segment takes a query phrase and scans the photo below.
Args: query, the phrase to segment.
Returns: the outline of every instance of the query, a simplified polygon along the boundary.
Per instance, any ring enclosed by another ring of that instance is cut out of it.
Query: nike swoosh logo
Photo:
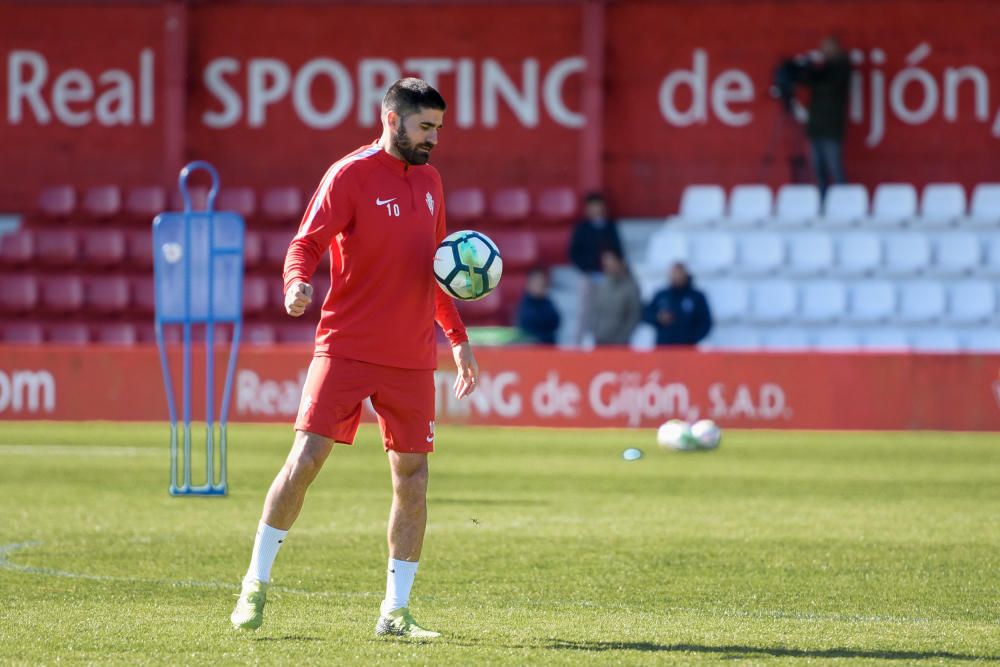
[[[433,436],[430,436],[426,437],[426,442],[430,443],[433,442]]]
[[[396,200],[398,198],[393,198],[385,200],[380,199],[382,198],[377,198],[376,200],[376,204],[377,206],[381,206],[392,202]]]

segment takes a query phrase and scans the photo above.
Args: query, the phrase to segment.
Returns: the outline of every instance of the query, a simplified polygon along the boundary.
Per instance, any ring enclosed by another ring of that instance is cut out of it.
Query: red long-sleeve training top
[[[429,165],[412,166],[390,155],[375,143],[352,152],[330,167],[308,206],[286,256],[283,275],[285,292],[295,281],[309,282],[324,251],[331,252],[331,288],[324,300],[316,336],[315,354],[357,360],[399,368],[431,369],[436,367],[434,321],[440,325],[453,346],[467,340],[466,331],[452,299],[437,287],[432,269],[435,250],[446,234],[442,181],[438,171]]]

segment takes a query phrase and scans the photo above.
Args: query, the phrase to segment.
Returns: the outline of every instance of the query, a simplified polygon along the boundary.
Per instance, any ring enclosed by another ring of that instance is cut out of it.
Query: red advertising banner
[[[846,155],[848,179],[872,185],[888,181],[959,181],[968,186],[995,178],[1000,152],[1000,53],[995,47],[1000,5],[992,0],[841,0],[837,2],[720,0],[715,2],[621,0],[594,8],[584,2],[522,3],[141,3],[131,4],[5,3],[0,6],[0,144],[0,210],[29,209],[41,185],[62,181],[82,186],[102,183],[170,185],[183,158],[214,161],[227,185],[292,185],[312,189],[330,161],[378,136],[378,102],[386,83],[401,75],[422,76],[438,86],[449,101],[445,132],[434,158],[449,188],[565,185],[590,186],[582,174],[601,174],[621,216],[662,216],[675,210],[683,186],[693,183],[786,182],[790,152],[805,151],[801,128],[787,126],[768,90],[779,60],[815,47],[824,35],[836,32],[855,60]]]
[[[437,378],[438,420],[447,423],[564,427],[654,427],[671,418],[712,418],[723,426],[745,428],[856,429],[922,429],[1000,431],[1000,355],[706,353],[683,350],[662,350],[646,353],[609,349],[587,353],[530,348],[481,348],[476,352],[483,371],[479,390],[460,402],[450,393],[454,375],[448,350],[443,350]],[[155,347],[4,347],[0,348],[0,420],[37,419],[78,420],[166,420],[168,411]],[[296,414],[311,350],[307,347],[243,349],[235,372],[230,421],[292,422]],[[203,353],[195,355],[192,407],[197,419],[204,413]],[[221,351],[216,358],[217,397],[221,395],[221,376],[226,356]],[[172,357],[175,387],[179,386],[179,358]]]

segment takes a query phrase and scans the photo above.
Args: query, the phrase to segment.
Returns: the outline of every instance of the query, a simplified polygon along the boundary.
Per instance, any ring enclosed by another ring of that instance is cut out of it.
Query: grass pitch
[[[232,426],[229,498],[168,498],[166,430],[163,425],[0,424],[0,663],[239,664],[850,664],[951,664],[1000,661],[1000,447],[997,435],[728,432],[717,452],[683,454],[658,451],[647,431],[566,431],[439,427],[438,452],[431,457],[430,527],[411,605],[420,621],[446,636],[428,643],[375,639],[372,632],[384,586],[384,531],[389,499],[388,471],[375,428],[363,427],[356,447],[336,447],[276,563],[263,629],[240,635],[229,628],[228,616],[247,563],[263,494],[288,451],[290,427]],[[625,463],[619,454],[632,445],[644,449],[644,459]]]

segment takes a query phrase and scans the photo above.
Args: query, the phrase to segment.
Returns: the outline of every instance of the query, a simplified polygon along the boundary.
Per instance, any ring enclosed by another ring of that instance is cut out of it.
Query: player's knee
[[[322,467],[330,451],[329,441],[322,437],[311,434],[301,433],[298,441],[288,462],[289,477],[296,481],[310,482],[318,473]]]
[[[397,495],[409,497],[423,497],[427,487],[429,473],[426,458],[422,456],[422,460],[415,462],[411,465],[402,466],[398,467],[394,476],[394,489]]]

